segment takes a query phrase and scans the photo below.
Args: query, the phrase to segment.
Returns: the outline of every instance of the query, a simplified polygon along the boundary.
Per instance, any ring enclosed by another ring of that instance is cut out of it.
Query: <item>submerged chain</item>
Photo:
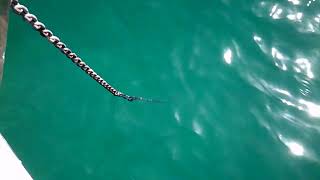
[[[24,21],[25,20],[37,31],[44,37],[48,39],[50,43],[51,43],[63,53],[68,58],[85,72],[93,79],[106,89],[115,96],[121,97],[129,101],[139,100],[146,101],[154,101],[150,99],[145,99],[141,97],[136,97],[127,95],[115,89],[100,76],[91,68],[77,55],[73,52],[56,36],[54,36],[52,32],[46,28],[44,24],[39,21],[35,15],[31,14],[25,6],[20,4],[18,0],[12,0],[11,3],[11,7],[14,11],[17,14],[23,17]]]

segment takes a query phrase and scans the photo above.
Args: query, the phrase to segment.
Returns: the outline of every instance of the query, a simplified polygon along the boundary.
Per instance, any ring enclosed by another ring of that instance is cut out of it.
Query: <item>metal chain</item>
[[[15,13],[23,17],[23,19],[27,21],[30,25],[44,37],[48,39],[50,43],[51,43],[64,54],[68,58],[85,72],[93,79],[97,82],[112,94],[115,96],[121,97],[129,101],[133,101],[136,100],[153,102],[154,100],[150,99],[146,99],[141,97],[130,96],[123,93],[119,91],[114,88],[100,76],[91,68],[78,56],[73,52],[56,36],[54,36],[52,32],[46,28],[44,24],[39,21],[35,15],[31,14],[25,6],[20,4],[18,0],[11,0],[11,7]]]

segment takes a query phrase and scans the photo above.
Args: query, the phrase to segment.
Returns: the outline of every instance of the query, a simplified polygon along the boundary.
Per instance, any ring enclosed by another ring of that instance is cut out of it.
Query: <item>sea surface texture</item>
[[[3,79],[0,91],[0,132],[7,140],[33,178],[44,180],[99,180],[103,179],[118,180],[202,180],[225,179],[320,180],[320,0],[314,0],[150,0],[97,0],[93,1],[77,0],[19,0],[40,20],[88,64],[114,87],[127,94],[163,100],[163,103],[129,102],[113,96],[91,79],[18,16],[11,12],[10,16],[6,57]]]

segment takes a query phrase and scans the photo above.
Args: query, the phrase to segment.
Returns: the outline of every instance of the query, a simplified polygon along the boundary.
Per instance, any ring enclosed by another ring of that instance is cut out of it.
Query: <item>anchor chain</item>
[[[26,6],[19,4],[19,0],[11,0],[11,4],[10,5],[14,12],[19,15],[26,21],[37,31],[59,50],[68,58],[75,64],[79,67],[87,74],[98,83],[115,96],[121,97],[129,101],[139,100],[142,101],[154,101],[151,99],[145,99],[141,97],[130,96],[123,93],[119,91],[113,87],[84,62],[79,56],[70,49],[69,49],[65,43],[64,43],[48,29],[47,29],[45,25],[39,21],[35,15],[30,13],[29,12]]]

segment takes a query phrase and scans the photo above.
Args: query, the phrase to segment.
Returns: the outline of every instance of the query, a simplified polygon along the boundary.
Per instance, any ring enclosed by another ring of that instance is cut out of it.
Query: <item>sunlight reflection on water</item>
[[[291,44],[286,41],[285,36],[277,36],[272,41],[268,41],[263,38],[268,34],[254,32],[253,39],[260,49],[266,56],[271,55],[270,59],[274,65],[284,72],[276,72],[280,79],[273,79],[267,78],[268,74],[262,74],[254,70],[249,70],[245,73],[242,73],[247,81],[266,95],[278,99],[283,104],[272,104],[266,103],[266,108],[275,121],[282,120],[280,124],[286,124],[286,126],[282,125],[275,125],[275,122],[264,120],[260,122],[269,130],[271,134],[275,132],[279,133],[278,137],[288,148],[292,155],[299,156],[307,156],[315,161],[320,162],[319,155],[308,156],[308,150],[306,146],[310,147],[313,146],[312,142],[304,142],[300,143],[292,139],[306,135],[310,136],[315,133],[306,129],[311,128],[319,133],[320,125],[320,100],[318,95],[319,89],[319,72],[316,67],[319,67],[318,59],[320,58],[319,53],[314,53],[319,50],[319,42],[308,41],[310,47],[301,49],[299,44]],[[267,21],[271,18],[274,24],[280,24],[287,20],[291,27],[299,33],[294,32],[303,39],[303,34],[320,35],[319,22],[319,14],[315,11],[311,11],[307,13],[303,13],[303,8],[311,6],[314,1],[310,1],[306,4],[298,0],[288,0],[291,4],[291,6],[286,5],[286,3],[277,3],[265,1],[258,2],[253,11],[258,17]],[[294,126],[292,131],[299,132],[298,134],[293,134],[286,128]],[[290,80],[295,85],[291,86],[286,83]],[[291,134],[284,137],[281,132]],[[280,78],[287,80],[283,82]],[[317,154],[316,149],[313,153]]]

